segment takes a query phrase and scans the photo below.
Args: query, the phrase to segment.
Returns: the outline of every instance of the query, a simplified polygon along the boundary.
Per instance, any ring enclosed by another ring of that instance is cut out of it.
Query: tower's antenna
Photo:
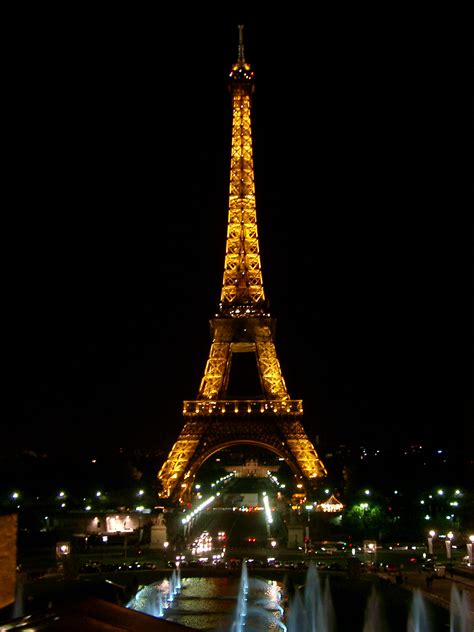
[[[245,63],[244,52],[243,35],[243,31],[244,25],[238,25],[239,33],[239,37],[238,58],[238,62],[239,66],[241,66]]]

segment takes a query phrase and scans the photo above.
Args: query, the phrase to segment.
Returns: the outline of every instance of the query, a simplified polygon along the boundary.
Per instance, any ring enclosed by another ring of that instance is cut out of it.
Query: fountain
[[[386,628],[381,607],[381,603],[377,591],[373,585],[366,606],[364,616],[364,621],[363,632],[385,632]]]
[[[164,611],[173,601],[175,597],[181,590],[181,580],[179,572],[175,568],[169,580],[165,580],[142,587],[136,594],[126,605],[126,607],[160,618],[164,616]]]
[[[175,570],[174,568],[171,576],[169,580],[168,589],[168,594],[167,599],[169,603],[173,602],[174,598],[177,593],[177,578],[176,569]]]
[[[185,578],[184,585],[185,593],[181,594],[181,580],[178,568],[169,578],[141,589],[126,606],[198,629],[205,629],[224,632],[341,632],[443,632],[449,628],[449,632],[473,632],[473,624],[467,592],[458,590],[453,583],[451,594],[450,612],[439,610],[429,603],[418,588],[414,588],[411,594],[406,590],[401,591],[372,583],[378,578],[368,576],[364,582],[351,582],[344,578],[331,577],[331,586],[328,574],[322,582],[314,563],[309,564],[303,584],[291,590],[289,585],[256,577],[250,577],[245,559],[242,564],[240,578],[218,577]]]
[[[469,600],[466,592],[461,593],[455,584],[453,584],[451,589],[450,606],[450,632],[471,632],[474,628],[474,622],[471,615]]]
[[[422,594],[420,590],[416,589],[413,593],[413,597],[407,625],[407,632],[428,632],[431,628]]]
[[[287,628],[288,632],[294,632],[298,630],[301,631],[306,630],[306,620],[303,602],[300,591],[297,587],[288,608],[287,617]]]
[[[315,564],[310,564],[307,573],[304,591],[304,604],[307,622],[305,629],[311,631],[324,630],[328,632],[332,632],[334,628],[334,623],[335,617],[328,577],[326,580],[323,592],[321,589],[320,581]]]
[[[248,584],[248,570],[246,560],[243,560],[241,574],[240,582],[235,615],[232,625],[232,632],[242,632],[242,631],[246,624],[247,606]]]
[[[287,627],[288,632],[335,632],[335,616],[331,592],[328,577],[326,580],[323,591],[321,588],[321,582],[315,565],[310,562],[307,572],[303,595],[298,587],[295,588],[294,594],[289,603]]]
[[[286,627],[281,618],[284,613],[283,609],[280,604],[282,596],[280,590],[275,590],[275,583],[270,584],[258,578],[249,578],[247,564],[245,558],[242,563],[241,575],[234,618],[231,627],[231,632],[243,632],[244,629],[249,630],[269,630],[277,628],[282,629],[286,632]],[[261,623],[265,626],[263,629]],[[269,586],[273,587],[272,591]]]
[[[163,586],[162,582],[157,582],[141,588],[131,600],[126,605],[126,607],[160,618],[163,617],[166,600],[163,589]]]
[[[341,587],[338,599],[340,621],[336,622],[336,612],[334,608],[331,588],[327,576],[323,590],[316,567],[310,562],[303,588],[296,588],[292,597],[289,601],[285,621],[288,632],[335,632],[339,630],[358,632],[436,632],[446,627],[440,627],[441,623],[435,624],[430,618],[430,613],[421,591],[414,588],[411,598],[404,605],[396,593],[378,588],[373,583],[364,609],[361,613],[360,593],[351,594],[352,585],[346,583]],[[472,621],[466,592],[460,593],[453,584],[450,612],[451,621],[450,632],[473,632]]]

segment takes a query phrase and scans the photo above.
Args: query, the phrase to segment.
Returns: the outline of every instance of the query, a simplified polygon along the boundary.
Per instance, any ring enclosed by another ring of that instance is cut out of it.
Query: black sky
[[[130,13],[27,15],[14,21],[7,86],[7,195],[4,210],[11,228],[4,233],[8,253],[8,339],[13,343],[20,393],[18,413],[3,419],[10,445],[55,445],[90,442],[169,447],[182,430],[181,401],[196,397],[210,345],[208,320],[217,308],[222,278],[227,216],[231,112],[226,80],[237,53],[238,23],[243,21],[246,57],[256,72],[253,124],[257,208],[264,286],[277,322],[276,346],[291,397],[303,399],[307,431],[324,441],[357,442],[451,441],[461,445],[470,418],[471,364],[470,294],[464,292],[470,246],[458,218],[466,201],[459,192],[471,183],[464,164],[460,95],[450,42],[441,41],[418,19],[409,21],[402,15],[380,15],[377,28],[363,15],[318,14],[313,21],[303,15],[208,15],[177,10],[165,16],[137,8]]]

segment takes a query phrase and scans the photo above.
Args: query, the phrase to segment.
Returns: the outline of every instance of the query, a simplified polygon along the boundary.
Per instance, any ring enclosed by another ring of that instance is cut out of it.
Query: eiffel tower
[[[234,444],[251,444],[271,451],[285,461],[295,478],[295,486],[309,497],[315,489],[316,484],[327,472],[301,423],[303,412],[302,401],[290,399],[277,355],[274,341],[275,319],[270,316],[263,286],[257,226],[251,123],[251,98],[254,88],[254,73],[244,57],[243,26],[239,25],[238,61],[232,67],[229,79],[229,88],[232,100],[232,132],[227,237],[222,290],[217,314],[210,321],[212,343],[196,401],[183,401],[184,427],[157,475],[162,487],[160,496],[182,503],[189,502],[196,474],[204,462],[213,454]],[[260,393],[251,399],[230,395],[231,369],[244,368],[243,358],[251,359]]]

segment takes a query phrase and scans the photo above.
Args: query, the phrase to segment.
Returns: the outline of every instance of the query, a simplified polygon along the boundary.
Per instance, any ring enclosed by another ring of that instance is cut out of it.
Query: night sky
[[[466,292],[471,245],[458,218],[467,202],[458,191],[467,188],[460,133],[465,137],[453,50],[418,18],[379,14],[377,29],[366,15],[319,13],[314,17],[273,13],[269,16],[207,15],[176,9],[165,16],[141,8],[122,13],[38,15],[31,12],[12,22],[7,83],[7,168],[4,172],[10,192],[3,204],[10,228],[3,233],[8,256],[7,338],[14,348],[14,380],[21,394],[14,414],[2,416],[9,447],[109,444],[169,448],[182,430],[181,401],[196,398],[211,342],[208,321],[217,309],[223,274],[230,153],[231,102],[226,79],[237,54],[238,23],[244,23],[245,57],[257,74],[252,114],[258,222],[264,287],[277,323],[275,343],[291,398],[303,400],[307,432],[321,441],[394,444],[416,441],[466,446],[465,433],[471,429],[471,354],[470,291]]]

